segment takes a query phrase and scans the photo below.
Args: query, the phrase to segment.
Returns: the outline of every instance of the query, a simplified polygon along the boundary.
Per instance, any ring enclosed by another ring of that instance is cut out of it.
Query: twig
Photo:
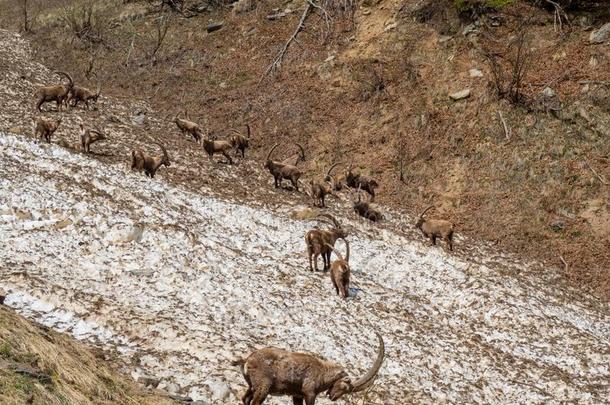
[[[510,140],[511,131],[508,127],[506,122],[503,116],[501,111],[498,111],[498,115],[500,119],[503,126],[505,135],[507,140]]]
[[[569,265],[568,264],[563,257],[563,256],[560,255],[559,258],[560,260],[564,266],[564,272],[565,270],[566,274],[569,269]]]
[[[559,30],[561,31],[563,27],[563,19],[566,23],[570,22],[567,15],[561,6],[556,2],[552,0],[542,0],[546,3],[551,5],[555,8],[554,19],[554,28],[556,32],[557,30],[557,23],[559,26]]]
[[[586,80],[582,80],[577,83],[582,84],[594,84],[599,85],[610,86],[610,81],[600,81]]]
[[[607,185],[608,184],[595,170],[590,164],[586,157],[583,157],[584,160],[587,166],[600,181],[603,185]]]
[[[331,18],[326,10],[322,7],[318,5],[311,0],[307,0],[308,4],[315,8],[320,10],[322,13],[324,17],[326,25],[326,33],[324,36],[324,41],[327,41],[326,40],[330,34],[331,28]]]
[[[296,38],[300,31],[303,29],[304,23],[310,12],[312,8],[311,4],[308,2],[305,9],[295,30],[291,36],[279,52],[272,63],[271,63],[262,76],[258,84],[270,73],[275,71],[280,68],[283,59],[288,49],[291,44]]]

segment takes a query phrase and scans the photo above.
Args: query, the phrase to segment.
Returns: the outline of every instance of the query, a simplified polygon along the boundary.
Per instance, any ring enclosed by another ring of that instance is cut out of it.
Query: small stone
[[[223,22],[219,22],[210,24],[206,27],[206,31],[209,33],[219,30],[222,28],[223,28],[224,24]]]
[[[481,70],[474,68],[469,70],[470,77],[474,77],[472,78],[479,77],[483,77],[483,74]]]
[[[555,91],[551,88],[549,87],[545,87],[543,91],[542,90],[542,95],[548,98],[551,98],[555,96],[556,95]]]
[[[73,223],[71,219],[69,218],[65,218],[64,220],[57,222],[54,226],[55,229],[59,230],[63,229],[67,227]]]
[[[398,24],[397,22],[392,22],[387,25],[386,26],[384,29],[385,32],[392,30],[396,28]]]
[[[467,98],[470,96],[471,91],[470,89],[466,89],[455,93],[450,94],[450,98],[456,101],[459,100]]]
[[[162,379],[149,376],[141,376],[138,380],[138,382],[147,387],[157,388],[159,385]]]
[[[589,37],[590,44],[591,43],[596,44],[600,44],[605,42],[610,39],[610,23],[607,23],[603,25],[603,26],[596,30],[592,31]]]
[[[144,124],[146,120],[146,112],[142,111],[138,111],[132,118],[132,122],[134,125],[138,125],[140,126],[144,125]]]
[[[470,24],[464,28],[463,33],[464,36],[466,36],[477,31],[476,25],[473,23],[474,24]]]
[[[23,130],[22,127],[16,126],[11,128],[10,127],[9,132],[12,133],[21,135],[23,134]]]
[[[271,21],[278,20],[286,16],[286,14],[282,12],[279,13],[278,13],[267,15],[267,17],[266,18]]]
[[[566,226],[565,221],[564,221],[560,219],[554,219],[549,226],[553,231],[558,232],[562,231],[565,227]]]
[[[371,12],[371,10],[369,9],[364,9],[362,13],[364,15],[369,15]]]

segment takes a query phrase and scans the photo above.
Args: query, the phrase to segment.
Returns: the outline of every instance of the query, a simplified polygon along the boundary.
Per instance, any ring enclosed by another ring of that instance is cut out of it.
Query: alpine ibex
[[[337,255],[338,259],[330,264],[330,277],[337,294],[342,296],[343,298],[347,298],[349,294],[349,287],[350,271],[349,260],[350,250],[348,241],[344,238],[342,238],[346,246],[346,255],[344,259],[338,251],[334,247],[329,244],[325,245]]]
[[[94,129],[85,128],[81,123],[80,126],[81,131],[80,138],[82,150],[86,153],[90,153],[90,147],[93,143],[107,139],[105,134],[98,130]]]
[[[383,216],[380,211],[372,207],[370,203],[361,201],[361,197],[358,189],[358,201],[353,203],[353,208],[356,213],[360,216],[367,219],[371,220],[373,222],[377,222],[383,220]]]
[[[424,214],[434,206],[431,205],[424,210],[420,215],[415,225],[416,228],[421,230],[425,237],[430,238],[433,245],[436,245],[436,238],[442,238],[448,243],[449,250],[453,251],[453,240],[454,227],[453,223],[445,220],[431,219],[424,219]]]
[[[207,139],[203,137],[202,142],[203,148],[208,155],[211,161],[215,153],[219,153],[228,159],[228,164],[232,164],[233,161],[229,153],[233,148],[231,142],[224,140],[209,140],[209,134]]]
[[[242,135],[238,130],[232,129],[236,134],[231,137],[231,142],[233,146],[236,150],[236,155],[238,150],[241,154],[243,159],[245,156],[245,150],[249,147],[249,143],[251,134],[250,124],[246,124],[246,130],[247,136]]]
[[[68,96],[74,85],[72,78],[68,73],[62,72],[55,72],[56,74],[65,76],[69,80],[68,84],[53,85],[49,86],[44,86],[37,89],[36,93],[37,99],[37,103],[36,108],[40,111],[42,111],[41,107],[43,103],[55,101],[57,105],[58,110],[60,110],[62,105],[67,101]]]
[[[384,360],[385,350],[383,339],[380,334],[376,333],[379,341],[379,347],[376,360],[366,374],[353,383],[344,368],[336,362],[330,361],[313,354],[294,352],[272,347],[254,351],[247,358],[234,360],[231,364],[241,366],[242,373],[248,385],[248,389],[242,398],[243,405],[261,405],[269,395],[283,395],[292,396],[294,405],[303,405],[303,401],[308,405],[314,405],[318,395],[325,391],[330,401],[336,401],[346,394],[362,391],[372,384],[378,373]]]
[[[175,116],[174,121],[178,128],[182,133],[183,135],[190,134],[194,138],[197,143],[201,142],[203,136],[203,132],[198,124],[187,119],[183,119],[179,118],[180,112]],[[185,118],[187,115],[185,112]]]
[[[38,117],[34,122],[34,136],[45,139],[47,143],[51,143],[51,137],[58,128],[62,120],[61,116],[58,120],[46,119],[43,117]]]
[[[156,172],[162,164],[168,167],[171,166],[168,154],[164,146],[160,144],[156,144],[161,148],[163,155],[161,156],[148,156],[144,154],[141,150],[134,149],[131,153],[131,170],[135,169],[140,172],[144,170],[146,175],[154,179]]]
[[[264,168],[267,168],[274,177],[274,184],[276,188],[281,187],[281,183],[283,179],[289,179],[296,191],[299,191],[298,186],[298,182],[303,173],[296,165],[292,165],[272,160],[271,159],[272,154],[279,144],[276,143],[271,149],[268,154]],[[297,158],[297,162],[300,160],[305,161],[305,155],[303,147],[297,143],[297,144],[302,154]]]
[[[353,188],[362,190],[368,193],[371,197],[370,201],[373,202],[375,198],[375,190],[378,186],[377,181],[368,176],[360,174],[355,174],[352,170],[352,164],[350,164],[345,176],[345,181],[347,186]]]
[[[84,102],[87,109],[89,109],[89,102],[91,101],[97,103],[100,96],[101,91],[101,87],[98,83],[97,91],[93,92],[86,88],[79,86],[74,85],[69,94],[67,101],[72,107],[76,107],[79,102]]]
[[[318,218],[326,218],[331,220],[333,227],[325,230],[317,228],[308,231],[305,237],[310,271],[318,271],[317,260],[320,255],[322,255],[324,266],[323,272],[324,271],[328,270],[330,266],[330,257],[331,251],[327,245],[335,246],[334,245],[337,239],[347,237],[347,231],[341,227],[340,223],[330,214],[319,214]]]
[[[326,195],[331,195],[335,196],[333,192],[335,188],[334,185],[334,178],[330,174],[333,168],[339,164],[335,163],[328,170],[326,175],[323,180],[317,179],[313,179],[310,181],[311,189],[311,194],[314,201],[314,206],[317,206],[321,208],[325,208],[325,199]]]

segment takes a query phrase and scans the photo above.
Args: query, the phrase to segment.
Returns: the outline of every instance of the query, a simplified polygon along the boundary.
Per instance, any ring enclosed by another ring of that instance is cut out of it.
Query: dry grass
[[[9,404],[80,404],[169,404],[174,402],[158,395],[146,393],[127,377],[121,375],[92,354],[84,345],[67,336],[27,321],[0,305],[0,403]],[[27,369],[29,373],[18,373],[15,368]]]

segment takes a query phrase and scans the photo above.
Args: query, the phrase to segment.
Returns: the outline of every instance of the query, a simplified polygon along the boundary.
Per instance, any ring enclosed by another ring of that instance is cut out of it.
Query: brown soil
[[[31,12],[38,15],[31,33],[26,35],[36,49],[36,59],[52,68],[73,72],[76,80],[94,89],[96,78],[85,79],[90,60],[106,96],[149,101],[160,119],[184,110],[214,133],[251,122],[254,136],[253,154],[260,162],[269,146],[278,141],[303,143],[308,154],[306,165],[312,176],[337,159],[354,164],[380,181],[378,202],[416,214],[431,202],[438,208],[429,215],[453,219],[459,233],[496,244],[498,248],[534,258],[562,268],[561,255],[570,264],[563,279],[607,300],[610,296],[610,215],[608,182],[610,178],[610,52],[607,45],[589,45],[589,28],[581,26],[582,15],[571,15],[573,22],[557,32],[552,14],[520,2],[480,18],[477,33],[463,36],[463,28],[472,21],[461,19],[448,3],[440,2],[422,15],[414,2],[387,0],[364,2],[356,11],[353,27],[346,15],[333,13],[332,33],[324,42],[325,22],[316,12],[310,16],[275,77],[260,78],[278,50],[294,30],[302,12],[302,2],[260,1],[254,11],[238,14],[221,7],[186,19],[143,2],[99,2],[93,29],[103,40],[97,44],[78,38],[60,22],[65,1],[54,0]],[[513,104],[497,95],[490,63],[483,52],[502,53],[504,68],[510,59],[507,43],[522,29],[527,30],[532,55],[523,80],[522,101]],[[146,135],[190,152],[181,164],[199,167],[196,145],[181,139],[172,123],[148,128]],[[158,16],[170,17],[168,34],[155,59],[148,55],[153,47]],[[2,26],[17,29],[17,10],[1,4]],[[471,97],[454,103],[447,95],[470,87]],[[224,21],[223,29],[207,34],[204,27],[215,21]],[[268,20],[266,16],[288,8],[293,11],[279,20]],[[557,95],[545,101],[540,92],[549,85]],[[405,163],[404,183],[399,180],[398,170],[401,155]],[[597,28],[603,21],[595,12],[587,19]],[[497,113],[501,111],[511,132],[507,137]],[[469,77],[471,68],[481,69],[484,77]],[[526,27],[519,24],[529,16]],[[295,151],[284,149],[286,157]]]

